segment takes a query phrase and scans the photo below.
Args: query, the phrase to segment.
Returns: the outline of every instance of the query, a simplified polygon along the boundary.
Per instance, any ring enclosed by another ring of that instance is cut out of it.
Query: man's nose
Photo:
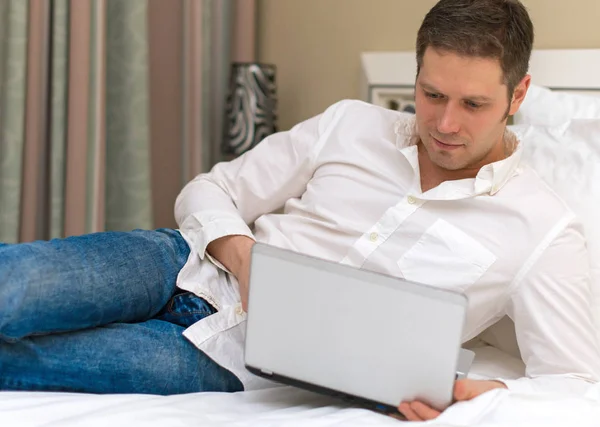
[[[459,112],[457,106],[447,103],[443,108],[442,113],[438,121],[437,128],[438,132],[442,134],[454,134],[459,132],[460,130]]]

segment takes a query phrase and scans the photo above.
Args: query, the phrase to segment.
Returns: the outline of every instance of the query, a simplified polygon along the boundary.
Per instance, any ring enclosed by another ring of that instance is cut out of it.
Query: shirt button
[[[369,240],[373,242],[377,241],[378,237],[378,233],[374,232],[371,232],[369,238],[371,239]]]
[[[416,202],[416,198],[413,196],[411,195],[407,197],[407,202],[410,204],[415,204]]]

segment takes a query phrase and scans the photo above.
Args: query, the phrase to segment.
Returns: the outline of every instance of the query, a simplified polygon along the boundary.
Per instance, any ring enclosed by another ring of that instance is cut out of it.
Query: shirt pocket
[[[429,227],[421,237],[398,261],[398,265],[405,279],[411,281],[449,289],[463,290],[478,280],[496,260],[496,256],[480,243],[461,230],[442,219],[438,219],[433,225]]]

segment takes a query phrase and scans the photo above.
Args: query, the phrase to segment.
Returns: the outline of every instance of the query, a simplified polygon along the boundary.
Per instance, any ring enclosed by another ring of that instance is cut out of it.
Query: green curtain
[[[64,236],[64,181],[66,176],[65,171],[66,160],[65,155],[67,131],[68,61],[68,50],[69,42],[68,33],[69,17],[68,12],[69,0],[54,0],[51,12],[53,22],[50,41],[52,45],[50,62],[51,76],[50,88],[51,92],[49,117],[50,125],[50,155],[49,210],[49,238],[59,238]]]
[[[0,181],[0,242],[16,242],[18,238],[19,224],[19,209],[21,193],[22,158],[24,142],[24,134],[26,70],[27,28],[27,2],[16,0],[1,0],[0,5]]]
[[[150,170],[147,0],[106,0],[106,15],[106,101],[105,224],[105,230],[127,230],[152,227]],[[0,0],[0,242],[13,243],[18,241],[23,158],[27,61],[28,0]],[[50,53],[49,64],[48,159],[44,159],[48,165],[48,235],[39,238],[64,237],[67,132],[68,126],[69,50],[69,0],[52,0],[50,4],[52,18],[49,33]],[[94,135],[100,123],[96,120],[99,103],[94,97],[95,92],[90,89],[87,159],[75,159],[86,162],[86,196],[86,232],[92,231],[92,186],[97,164]],[[93,0],[90,51],[91,64],[90,87],[94,87],[101,76],[96,75],[99,42],[96,38],[95,17],[98,12],[98,0]]]
[[[152,227],[151,202],[149,107],[149,76],[147,14],[147,0],[108,0],[107,23],[107,124],[106,199],[106,229],[111,230],[128,230],[136,228],[148,228]]]

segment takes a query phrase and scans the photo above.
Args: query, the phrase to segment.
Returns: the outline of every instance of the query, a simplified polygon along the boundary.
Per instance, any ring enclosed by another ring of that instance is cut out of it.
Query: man
[[[247,372],[243,365],[243,337],[251,247],[259,241],[360,267],[464,292],[470,300],[464,338],[466,342],[506,314],[513,318],[528,377],[517,380],[457,381],[455,400],[467,400],[494,389],[581,391],[600,378],[600,356],[591,320],[587,254],[581,228],[568,207],[529,169],[520,163],[521,144],[506,127],[507,117],[517,112],[530,84],[527,68],[533,41],[533,28],[525,8],[516,0],[441,0],[426,16],[417,37],[416,116],[405,115],[357,101],[343,101],[288,131],[270,136],[241,158],[219,165],[190,182],[180,193],[174,210],[180,230],[135,231],[131,233],[104,233],[54,241],[0,247],[0,389],[170,393],[213,390],[234,391],[261,388],[269,384]],[[412,421],[435,418],[440,413],[419,402],[399,402],[399,411]]]

